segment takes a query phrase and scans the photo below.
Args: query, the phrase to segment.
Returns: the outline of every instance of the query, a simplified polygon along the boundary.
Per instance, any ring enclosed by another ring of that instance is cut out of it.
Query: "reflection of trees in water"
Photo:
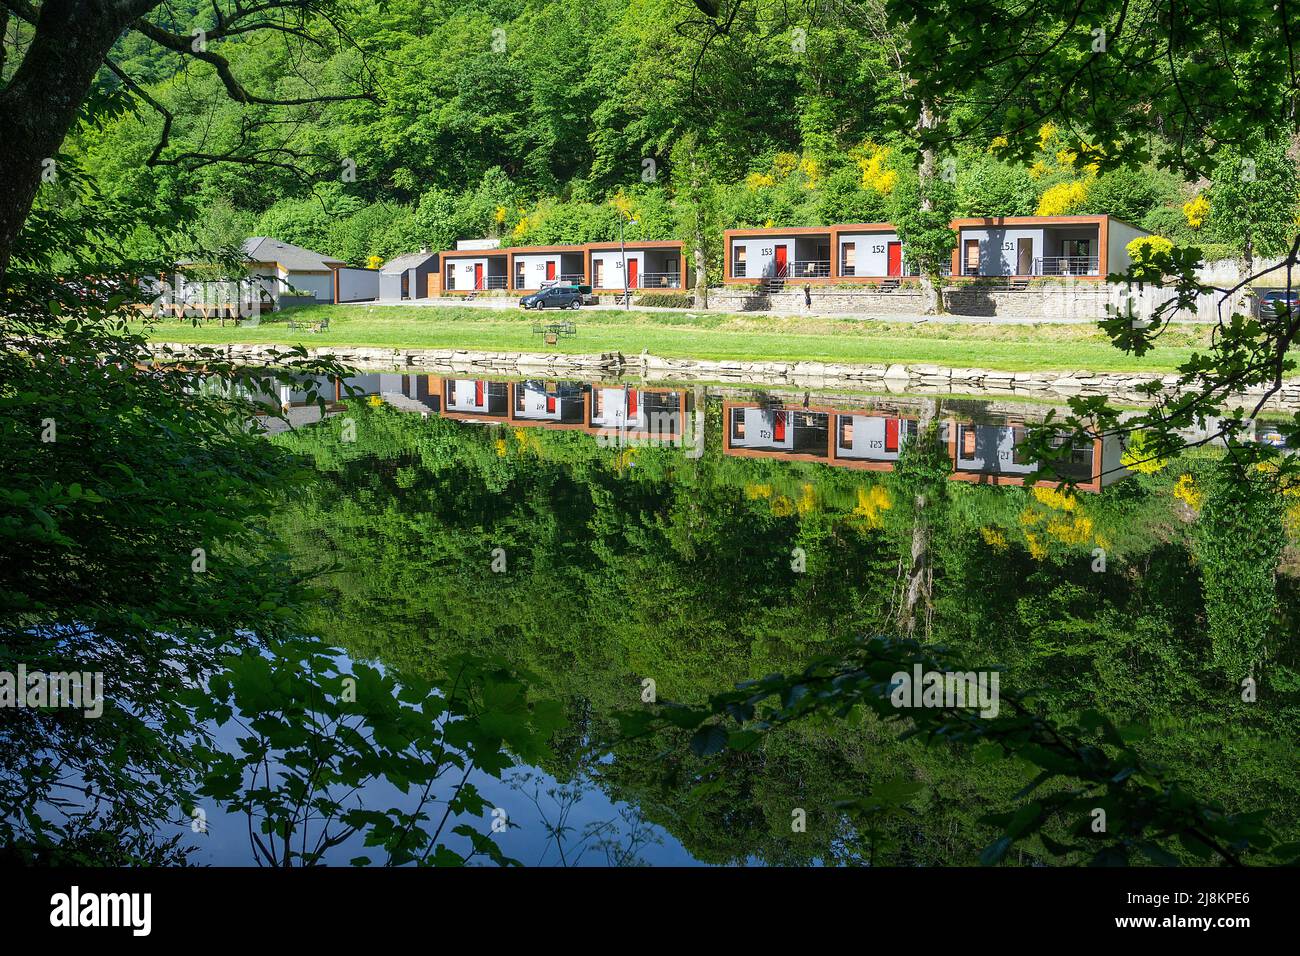
[[[883,632],[899,612],[900,558],[910,553],[917,513],[906,467],[885,479],[815,465],[711,455],[688,461],[679,449],[639,448],[633,469],[585,436],[533,429],[519,442],[505,429],[471,428],[383,413],[360,423],[358,450],[312,435],[295,438],[332,472],[320,493],[284,518],[304,549],[321,549],[366,572],[340,576],[320,626],[358,651],[418,669],[455,650],[494,651],[533,672],[535,694],[564,700],[589,737],[614,734],[611,713],[635,705],[642,678],[653,675],[664,698],[696,700],[747,678],[796,666],[843,635]],[[1041,705],[1054,714],[1096,707],[1122,723],[1172,718],[1179,730],[1143,741],[1142,752],[1166,762],[1198,794],[1241,809],[1249,793],[1264,794],[1293,832],[1297,769],[1274,749],[1255,745],[1297,726],[1297,707],[1280,682],[1251,707],[1238,701],[1212,663],[1199,570],[1180,523],[1170,524],[1170,476],[1142,476],[1076,504],[1110,537],[1107,574],[1091,571],[1091,546],[1051,539],[1039,555],[1022,545],[1024,514],[1031,508],[1043,523],[1065,514],[1022,488],[944,485],[926,505],[929,608],[931,638],[960,650],[963,659],[1003,663],[1017,687],[1045,686]],[[989,835],[979,817],[1033,779],[1012,762],[978,765],[957,751],[900,743],[878,727],[834,724],[774,734],[762,751],[707,766],[685,751],[686,739],[662,734],[609,765],[590,768],[594,783],[672,834],[700,860],[804,863],[835,859],[845,841],[826,808],[902,774],[928,783],[926,792],[883,822],[877,855],[901,863],[975,862]],[[891,504],[870,522],[852,512],[863,482],[880,482]],[[500,545],[511,555],[510,575],[488,575],[481,557]],[[563,744],[549,771],[564,780],[585,762]],[[808,832],[795,839],[788,822],[794,806],[810,810]],[[1282,623],[1295,617],[1294,585],[1283,579]],[[1296,648],[1279,644],[1278,665],[1297,671]],[[807,551],[807,572],[791,572],[791,551]],[[1231,752],[1215,741],[1225,732],[1236,740]]]
[[[505,781],[525,797],[536,810],[537,822],[545,831],[547,838],[534,865],[578,866],[589,855],[598,856],[605,866],[645,866],[641,852],[651,845],[662,845],[663,838],[635,806],[617,806],[615,818],[589,821],[580,825],[569,823],[576,806],[596,788],[584,775],[564,783],[548,782],[536,772],[524,770],[506,776]]]

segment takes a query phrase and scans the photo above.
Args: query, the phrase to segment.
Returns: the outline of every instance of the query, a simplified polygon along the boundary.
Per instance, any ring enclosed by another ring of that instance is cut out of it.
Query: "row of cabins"
[[[498,248],[493,240],[464,241],[454,250],[437,252],[426,249],[392,259],[377,270],[361,269],[293,244],[264,236],[246,239],[242,248],[250,291],[278,307],[282,298],[297,292],[318,303],[408,300],[443,295],[473,296],[490,290],[527,294],[557,283],[588,285],[597,294],[681,290],[691,285],[684,243],[677,241],[598,242],[575,245]],[[1130,263],[1126,245],[1147,232],[1110,215],[1091,216],[1019,217],[956,220],[951,224],[958,237],[947,275],[1025,280],[1041,276],[1103,280],[1108,273],[1125,271]],[[871,223],[812,227],[735,229],[724,232],[724,285],[759,284],[770,290],[790,282],[809,285],[866,284],[888,289],[917,271],[891,223]],[[191,295],[202,284],[187,278],[185,262],[179,264],[173,285],[181,298]]]
[[[682,438],[691,396],[686,390],[637,387],[572,381],[501,381],[436,377],[431,375],[372,374],[356,376],[351,383],[368,393],[396,393],[441,416],[459,421],[546,427],[671,442]],[[917,417],[866,409],[792,406],[723,401],[723,450],[725,455],[823,463],[830,466],[877,471],[892,471],[905,446],[920,432]],[[1024,485],[1037,470],[1024,451],[1028,430],[1026,422],[1005,416],[997,421],[944,420],[940,426],[940,438],[948,447],[953,480],[989,484]],[[1085,491],[1097,491],[1130,474],[1122,464],[1123,443],[1114,435],[1075,445],[1059,473]],[[341,383],[334,383],[336,400],[344,395]]]
[[[1131,240],[1150,233],[1109,215],[1044,217],[1038,216],[960,219],[950,223],[958,238],[950,261],[942,271],[952,276],[1009,278],[1068,277],[1102,280],[1109,272],[1123,272],[1131,262],[1125,247]],[[725,231],[724,284],[795,282],[801,284],[892,284],[917,273],[893,225],[886,222],[819,227],[740,229]]]

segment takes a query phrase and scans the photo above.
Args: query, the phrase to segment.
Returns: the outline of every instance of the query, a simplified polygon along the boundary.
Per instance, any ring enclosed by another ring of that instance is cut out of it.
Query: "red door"
[[[901,242],[889,242],[887,250],[887,276],[901,276],[902,258],[902,246]]]
[[[787,249],[785,245],[780,245],[775,248],[775,271],[774,276],[783,278],[786,274],[787,264]]]
[[[638,260],[633,259],[628,261],[628,288],[636,288],[638,285]]]
[[[556,277],[556,266],[554,261],[546,261],[546,280],[554,280]]]
[[[483,267],[481,263],[476,263],[474,269],[474,287],[477,291],[483,289]]]
[[[899,420],[895,418],[888,418],[885,423],[885,450],[890,453],[897,452],[899,445]]]

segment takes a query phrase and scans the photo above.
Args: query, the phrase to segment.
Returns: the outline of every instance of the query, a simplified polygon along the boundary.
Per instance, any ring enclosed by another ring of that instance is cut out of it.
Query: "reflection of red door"
[[[773,437],[775,442],[784,442],[786,433],[786,412],[777,412],[774,417],[773,432]]]
[[[887,276],[901,276],[901,242],[889,242],[887,250]]]
[[[546,261],[546,280],[552,280],[556,278],[556,270],[555,261]]]
[[[556,407],[556,397],[548,394],[546,397],[546,412],[549,414],[554,414]]]
[[[775,271],[774,275],[777,277],[782,277],[786,275],[787,263],[787,249],[785,245],[780,245],[775,248]]]
[[[475,407],[482,407],[484,403],[484,381],[479,380],[475,382]]]
[[[481,263],[476,263],[474,267],[474,289],[483,289],[483,267]]]
[[[895,418],[888,418],[885,423],[885,450],[890,453],[897,452],[899,445],[899,420]]]
[[[627,402],[627,413],[629,418],[635,418],[637,414],[638,402],[638,395],[637,390],[633,389],[628,391]]]
[[[638,285],[638,260],[633,259],[628,261],[628,288],[636,288]]]

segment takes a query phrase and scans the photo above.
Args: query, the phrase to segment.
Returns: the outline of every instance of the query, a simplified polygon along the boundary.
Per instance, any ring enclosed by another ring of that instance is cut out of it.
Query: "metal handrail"
[[[798,260],[794,261],[789,275],[793,278],[813,278],[830,277],[830,259],[820,260]]]
[[[648,272],[638,275],[640,289],[668,288],[681,288],[681,272],[652,273]]]
[[[1033,266],[1035,275],[1087,275],[1096,274],[1099,270],[1099,256],[1060,256],[1036,259]]]

